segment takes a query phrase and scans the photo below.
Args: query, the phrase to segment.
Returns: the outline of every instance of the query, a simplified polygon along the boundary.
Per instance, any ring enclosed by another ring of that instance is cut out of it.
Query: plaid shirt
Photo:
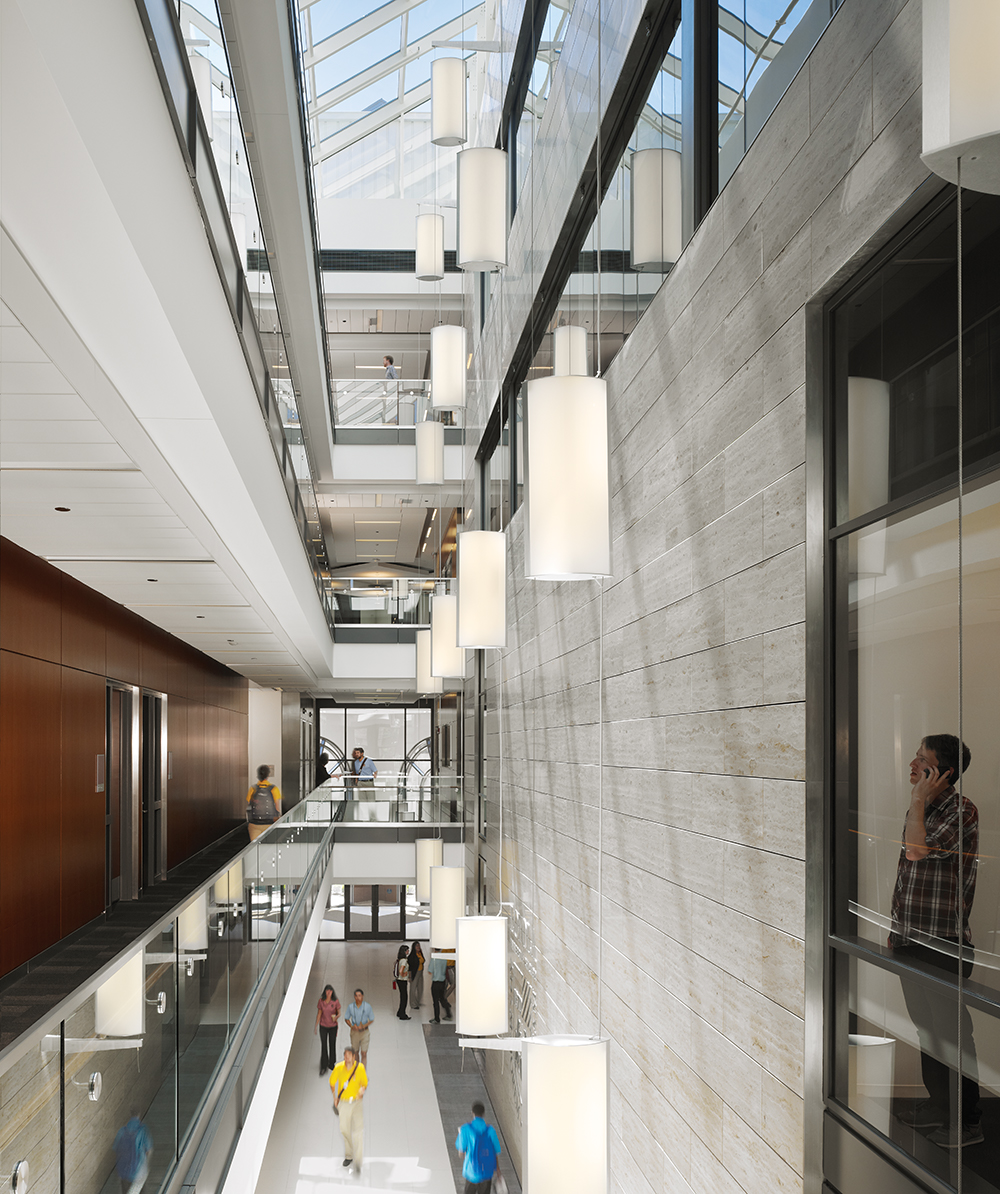
[[[922,860],[911,861],[906,858],[905,821],[896,882],[892,898],[890,945],[894,947],[912,943],[927,943],[927,938],[949,938],[971,944],[971,933],[968,922],[975,891],[978,860],[978,811],[971,801],[963,799],[961,819],[959,812],[959,799],[955,788],[951,785],[938,798],[925,808],[925,842],[930,851]],[[963,915],[960,929],[957,914],[959,871],[958,862],[960,829],[963,855]]]

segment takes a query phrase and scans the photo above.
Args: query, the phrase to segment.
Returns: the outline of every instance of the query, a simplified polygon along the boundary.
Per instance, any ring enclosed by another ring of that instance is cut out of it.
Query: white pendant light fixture
[[[434,866],[430,868],[430,944],[432,949],[452,950],[456,948],[456,921],[465,915],[465,871],[463,867]]]
[[[607,1039],[570,1035],[553,1035],[524,1039],[522,1046],[523,1134],[524,1194],[607,1194],[610,1188],[609,1139],[609,1052]]]
[[[492,271],[506,265],[508,216],[507,155],[505,151],[485,147],[462,150],[457,156],[457,259],[459,267],[468,271]]]
[[[431,675],[439,677],[460,678],[465,676],[465,650],[457,644],[457,616],[458,596],[436,593],[431,600]]]
[[[178,920],[178,934],[177,947],[179,951],[206,951],[208,942],[208,909],[207,892],[202,892],[179,913]]]
[[[958,163],[961,158],[961,186],[986,193],[1000,194],[1000,5],[994,0],[923,0],[922,161],[930,170],[953,183],[958,183]]]
[[[99,1036],[116,1037],[134,1036],[144,1032],[145,1006],[144,983],[144,956],[141,949],[99,986],[95,994],[95,1034]]]
[[[506,647],[506,535],[500,531],[465,531],[457,536],[458,580],[457,645],[463,648]]]
[[[682,250],[681,184],[681,156],[676,150],[652,148],[634,152],[631,157],[631,267],[638,271],[664,271],[676,262]]]
[[[430,374],[432,407],[436,410],[446,409],[451,410],[464,408],[466,404],[466,330],[464,326],[445,324],[438,324],[430,330],[431,356]]]
[[[457,918],[456,927],[456,1030],[460,1035],[481,1036],[504,1034],[509,1031],[508,1008],[508,938],[506,917],[477,916]]]
[[[889,497],[890,386],[888,382],[870,378],[848,377],[848,518],[852,519],[887,504]]]
[[[416,883],[416,897],[419,902],[428,902],[430,898],[430,868],[443,866],[443,838],[416,838],[416,867],[415,871]]]
[[[554,376],[589,376],[587,331],[585,327],[578,325],[564,325],[556,328],[553,334]]]
[[[525,573],[529,578],[553,580],[590,579],[611,576],[610,517],[610,489],[606,381],[596,378],[563,376],[528,382],[525,424],[526,529],[527,533]]]
[[[443,693],[443,679],[431,673],[431,643],[432,631],[428,630],[417,630],[415,634],[416,644],[416,689],[418,693],[426,695],[435,695]]]
[[[441,281],[444,276],[444,218],[441,214],[425,213],[416,216],[416,239],[415,272],[418,281]]]
[[[466,102],[466,64],[464,58],[442,57],[431,62],[431,140],[434,145],[451,146],[463,144],[467,141]]]
[[[444,481],[444,427],[442,423],[430,419],[416,424],[415,431],[416,463],[416,484],[421,485],[442,485]]]

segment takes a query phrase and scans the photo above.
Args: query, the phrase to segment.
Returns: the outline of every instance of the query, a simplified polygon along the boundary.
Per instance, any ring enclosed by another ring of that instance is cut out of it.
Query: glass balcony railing
[[[335,424],[338,428],[411,426],[435,415],[431,406],[430,383],[424,379],[342,379],[331,381],[331,387]],[[438,417],[448,425],[461,426],[462,411],[439,413]]]
[[[430,600],[440,580],[434,577],[386,579],[348,578],[330,581],[330,590],[333,601],[335,622],[342,625],[402,625],[420,627],[430,627]]]
[[[462,823],[462,792],[461,779],[453,776],[437,777],[409,773],[396,778],[358,783],[349,776],[335,776],[315,790],[293,812],[300,810],[303,821],[309,824],[352,823]]]
[[[118,1187],[116,1163],[134,1141],[149,1194],[191,1182],[191,1189],[217,1189],[228,1162],[240,1118],[230,1111],[251,1092],[269,1041],[266,1006],[277,1007],[287,985],[333,849],[333,824],[310,824],[300,804],[240,853],[226,868],[198,890],[0,1055],[0,1092],[3,1102],[0,1163],[8,1176],[26,1163],[33,1190],[99,1194]]]

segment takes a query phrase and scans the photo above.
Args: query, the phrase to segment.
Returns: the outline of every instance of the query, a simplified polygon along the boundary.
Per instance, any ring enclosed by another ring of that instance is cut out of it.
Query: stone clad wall
[[[514,1030],[604,1032],[612,1038],[612,1186],[623,1193],[787,1191],[803,1187],[805,844],[805,429],[806,393],[805,304],[829,293],[892,231],[900,208],[929,177],[920,160],[920,0],[847,0],[608,371],[612,444],[614,579],[558,585],[524,580],[521,516],[510,527],[510,638],[505,653],[489,652],[487,705],[488,795],[488,891],[496,899],[498,752],[504,753],[503,899],[513,901]],[[485,1058],[492,1099],[515,1157],[520,1141],[517,1062],[490,1052]],[[497,702],[503,706],[503,739],[497,742]]]

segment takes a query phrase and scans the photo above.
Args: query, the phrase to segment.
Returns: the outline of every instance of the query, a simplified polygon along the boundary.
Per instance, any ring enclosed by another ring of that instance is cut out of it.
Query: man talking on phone
[[[937,734],[925,737],[910,764],[911,797],[904,824],[896,881],[892,899],[889,944],[897,958],[939,980],[957,976],[959,964],[966,979],[972,971],[973,953],[969,918],[975,892],[978,857],[978,811],[972,802],[959,796],[953,783],[959,774],[959,752],[963,773],[971,762],[971,751],[952,734]],[[971,1016],[966,1006],[957,1007],[954,992],[901,975],[906,1008],[917,1030],[921,1056],[921,1072],[929,1097],[897,1117],[916,1128],[932,1129],[927,1138],[940,1147],[951,1148],[983,1142],[977,1066]],[[958,1039],[961,1043],[961,1123],[958,1119]]]

